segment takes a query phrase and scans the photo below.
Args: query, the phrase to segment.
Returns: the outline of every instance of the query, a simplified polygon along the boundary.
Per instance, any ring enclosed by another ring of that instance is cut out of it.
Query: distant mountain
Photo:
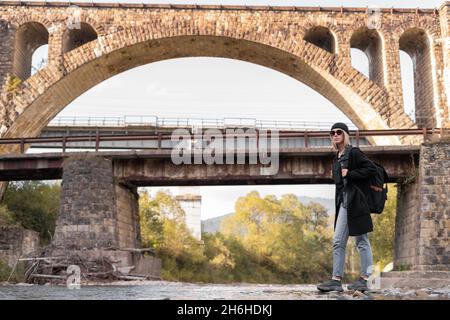
[[[204,220],[201,221],[201,227],[202,233],[217,233],[220,229],[220,225],[223,220],[228,217],[235,213],[230,213],[224,215]],[[320,198],[308,197],[300,196],[299,199],[303,204],[307,205],[311,202],[314,202],[323,205],[326,209],[329,215],[334,214],[335,208],[334,199]]]
[[[300,196],[297,198],[301,201],[300,202],[306,205],[307,205],[311,202],[314,202],[322,205],[326,208],[328,215],[333,215],[335,212],[335,201],[336,200],[327,198],[309,197]]]
[[[230,213],[224,215],[204,220],[201,221],[201,232],[204,233],[217,233],[220,229],[220,225],[223,220],[228,217],[232,216],[235,213]]]

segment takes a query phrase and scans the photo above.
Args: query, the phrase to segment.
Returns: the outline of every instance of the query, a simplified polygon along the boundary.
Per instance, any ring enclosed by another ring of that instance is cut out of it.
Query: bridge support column
[[[395,231],[394,258],[394,272],[382,273],[382,287],[393,285],[410,287],[439,286],[450,285],[450,208],[449,204],[450,194],[450,143],[443,143],[423,144],[420,153],[420,161],[418,171],[414,181],[405,185],[399,185],[398,192],[397,213]]]
[[[92,255],[100,254],[105,255],[104,250],[108,250],[120,248],[136,248],[140,246],[140,237],[138,213],[138,194],[135,186],[127,186],[117,183],[113,176],[112,161],[101,157],[84,157],[68,158],[64,163],[61,193],[60,215],[58,219],[52,246],[59,250],[91,250]],[[131,265],[131,252],[118,251],[113,250],[107,254],[121,259],[124,265]],[[116,256],[121,252],[121,257]]]

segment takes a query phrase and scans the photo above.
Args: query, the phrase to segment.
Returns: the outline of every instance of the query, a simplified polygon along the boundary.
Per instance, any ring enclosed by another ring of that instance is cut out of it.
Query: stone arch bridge
[[[328,99],[350,118],[359,129],[379,129],[447,126],[449,122],[448,101],[450,56],[450,3],[445,3],[438,9],[404,9],[236,6],[206,5],[180,5],[61,3],[2,1],[0,5],[0,82],[3,86],[0,98],[0,128],[2,137],[37,136],[50,120],[75,98],[102,81],[121,72],[151,62],[174,58],[199,56],[222,57],[252,62],[284,73],[306,84]],[[404,113],[399,57],[399,50],[405,50],[414,60],[416,123]],[[350,48],[359,48],[368,55],[370,74],[368,78],[351,66]],[[34,50],[45,43],[49,45],[48,64],[31,77],[31,58]],[[391,144],[401,143],[403,139],[390,139]]]

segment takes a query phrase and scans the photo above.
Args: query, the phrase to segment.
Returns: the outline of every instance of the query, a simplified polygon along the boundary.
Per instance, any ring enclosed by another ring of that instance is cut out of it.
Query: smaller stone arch
[[[89,25],[94,29],[98,36],[102,36],[105,35],[105,28],[103,24],[99,23],[100,22],[96,20],[91,18],[92,17],[85,15],[87,16],[82,16],[81,21],[81,22],[85,23]]]
[[[316,46],[333,54],[337,52],[337,38],[335,34],[326,26],[318,25],[314,25],[306,29],[304,33],[303,40],[308,42]]]
[[[89,24],[85,22],[80,22],[76,28],[66,28],[63,34],[62,41],[62,50],[63,54],[83,45],[98,38],[98,35],[95,29]]]
[[[34,22],[42,24],[48,31],[52,26],[53,22],[41,15],[20,15],[18,16],[14,16],[11,21],[12,26],[17,29],[18,29],[22,26],[28,23]]]
[[[350,48],[358,49],[365,53],[369,61],[369,79],[373,81],[382,87],[385,85],[384,72],[383,45],[383,41],[377,29],[371,29],[366,26],[363,26],[358,28],[353,31],[350,40]]]
[[[416,27],[412,27],[405,30],[401,35],[399,39],[399,49],[407,53],[412,59],[414,71],[414,84],[415,106],[416,123],[419,128],[426,127],[434,127],[436,123],[436,119],[434,113],[434,97],[432,69],[432,51],[431,49],[432,39],[429,33],[424,29]]]
[[[48,44],[49,36],[48,28],[40,22],[34,21],[29,21],[20,25],[16,30],[14,46],[14,54],[12,71],[14,75],[24,80],[31,76],[32,55],[36,49],[43,45]]]

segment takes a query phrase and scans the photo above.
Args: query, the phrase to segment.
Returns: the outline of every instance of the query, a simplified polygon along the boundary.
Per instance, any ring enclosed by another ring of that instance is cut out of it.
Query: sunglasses
[[[334,136],[336,134],[339,136],[343,134],[343,130],[334,130],[330,131],[330,136]]]

